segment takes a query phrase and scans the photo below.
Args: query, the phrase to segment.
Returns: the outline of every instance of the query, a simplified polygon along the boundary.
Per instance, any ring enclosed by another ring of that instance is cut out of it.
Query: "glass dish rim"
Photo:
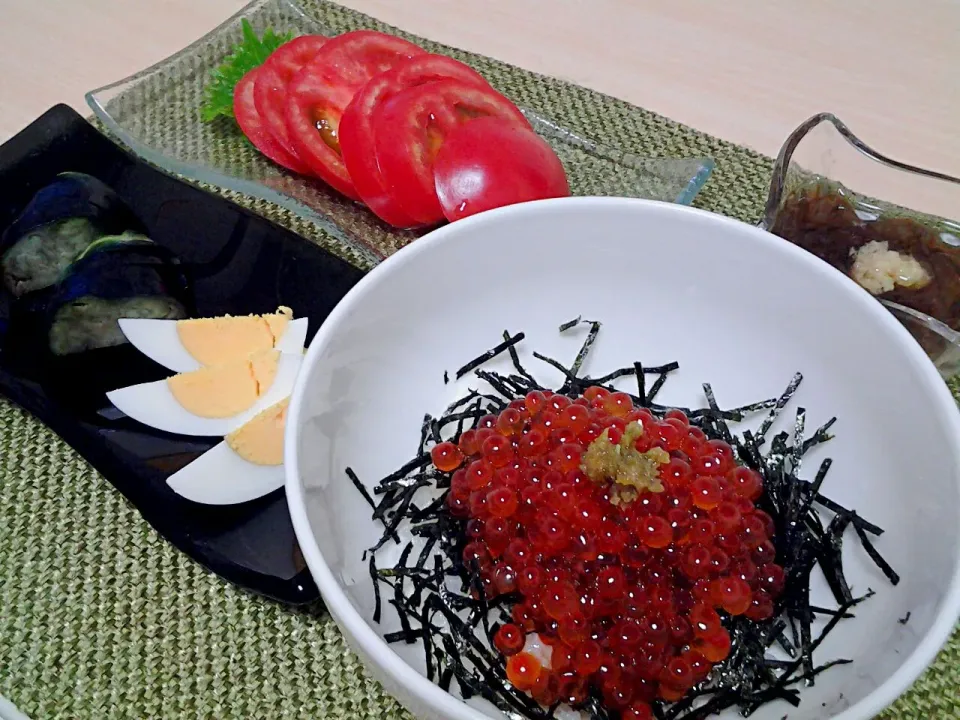
[[[780,148],[774,164],[763,215],[759,225],[763,229],[768,230],[773,226],[775,215],[783,198],[787,183],[787,176],[793,154],[800,143],[815,127],[828,122],[852,148],[868,159],[894,169],[937,180],[960,185],[960,179],[941,172],[927,169],[897,160],[881,153],[862,140],[838,117],[830,112],[819,112],[803,122],[790,133]]]
[[[137,155],[153,165],[192,181],[201,182],[273,203],[303,219],[312,222],[334,239],[351,247],[363,258],[369,268],[386,259],[365,243],[354,238],[326,215],[293,198],[258,181],[241,178],[204,165],[183,161],[140,141],[124,129],[101,101],[101,96],[122,86],[148,76],[200,46],[220,32],[255,9],[272,2],[279,3],[297,15],[307,26],[318,30],[322,29],[315,19],[308,15],[296,0],[252,0],[192,42],[168,56],[130,75],[86,92],[84,98],[94,115],[112,135]],[[657,158],[638,156],[641,160],[668,161],[689,161],[698,163],[698,167],[671,203],[689,206],[706,184],[716,167],[714,158],[707,156],[693,156],[686,158]],[[527,114],[532,113],[558,131],[584,140],[562,125],[530,108],[520,106],[521,111]]]

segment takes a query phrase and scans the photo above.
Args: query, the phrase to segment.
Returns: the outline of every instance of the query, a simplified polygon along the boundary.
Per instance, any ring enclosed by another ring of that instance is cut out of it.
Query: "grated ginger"
[[[911,288],[922,288],[930,282],[931,278],[924,266],[912,256],[903,254],[889,248],[888,241],[870,241],[856,250],[850,249],[855,261],[850,272],[853,279],[872,294],[876,295],[893,291],[896,286]]]

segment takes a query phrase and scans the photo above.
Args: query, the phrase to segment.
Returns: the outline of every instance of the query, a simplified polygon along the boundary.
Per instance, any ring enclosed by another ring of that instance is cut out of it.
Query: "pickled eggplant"
[[[138,233],[127,232],[120,235],[102,237],[86,247],[68,268],[59,282],[47,307],[49,329],[47,334],[50,352],[58,356],[70,355],[90,350],[120,345],[127,342],[117,321],[121,318],[181,319],[187,317],[191,305],[190,288],[179,261],[170,251]]]
[[[62,173],[56,180],[39,191],[0,239],[0,266],[4,284],[13,296],[18,298],[27,293],[53,286],[63,273],[85,248],[101,237],[118,233],[142,230],[140,223],[115,192],[96,178],[80,173]]]

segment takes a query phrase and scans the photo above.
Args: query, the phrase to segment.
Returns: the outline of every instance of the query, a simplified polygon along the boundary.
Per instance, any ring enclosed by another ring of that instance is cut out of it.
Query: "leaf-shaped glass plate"
[[[126,79],[87,93],[87,103],[112,134],[149,162],[193,180],[204,182],[268,200],[320,225],[355,260],[371,266],[418,236],[418,232],[398,231],[383,224],[365,208],[327,189],[323,183],[288,172],[266,159],[246,140],[233,120],[224,117],[208,124],[200,119],[204,88],[211,74],[241,39],[241,20],[246,18],[259,34],[269,27],[277,32],[298,35],[312,33],[331,34],[293,0],[256,0],[205,36],[169,58]],[[686,204],[693,200],[713,170],[713,161],[707,158],[677,159],[650,159],[587,141],[533,110],[522,109],[536,130],[551,143],[567,170],[574,195],[612,195],[655,199]]]

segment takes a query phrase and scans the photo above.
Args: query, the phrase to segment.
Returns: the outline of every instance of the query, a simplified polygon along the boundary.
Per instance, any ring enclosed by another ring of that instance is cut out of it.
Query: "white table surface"
[[[960,1],[938,0],[909,3],[898,0],[809,0],[739,0],[721,3],[707,0],[507,0],[341,0],[344,4],[424,36],[606,92],[729,140],[773,155],[788,132],[807,116],[828,109],[844,118],[865,140],[906,161],[960,176]],[[0,97],[0,142],[55,103],[64,101],[85,113],[84,92],[128,75],[175,52],[241,8],[243,0],[0,0]]]

